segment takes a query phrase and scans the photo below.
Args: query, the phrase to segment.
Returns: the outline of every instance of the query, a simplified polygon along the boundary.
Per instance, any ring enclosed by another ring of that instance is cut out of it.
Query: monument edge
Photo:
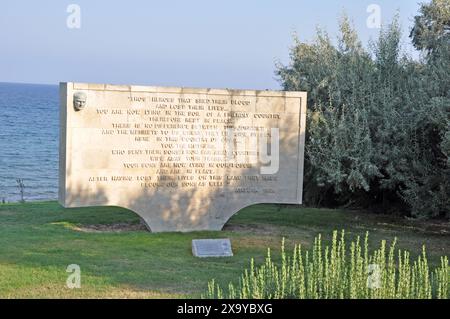
[[[67,84],[72,84],[74,90],[113,91],[136,93],[143,92],[159,93],[190,94],[199,94],[203,93],[206,94],[229,95],[233,93],[237,95],[244,95],[274,97],[290,97],[303,98],[306,92],[302,91],[263,90],[251,89],[214,88],[205,88],[185,87],[140,85],[130,85],[108,84],[73,82],[67,82]]]
[[[67,99],[68,83],[64,82],[60,82],[59,85],[59,135],[59,178],[58,201],[62,206],[66,207],[66,174],[67,162],[66,164],[67,157],[66,150],[67,132],[66,128],[67,124]]]
[[[302,96],[300,99],[300,104],[299,135],[299,139],[298,146],[299,144],[298,165],[297,172],[298,176],[297,181],[298,179],[297,192],[297,198],[298,204],[302,204],[303,193],[304,161],[305,146],[306,124],[307,93],[302,91]]]

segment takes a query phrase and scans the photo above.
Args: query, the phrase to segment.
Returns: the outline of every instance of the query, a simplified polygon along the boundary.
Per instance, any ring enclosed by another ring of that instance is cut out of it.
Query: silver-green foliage
[[[269,248],[264,264],[256,267],[253,258],[250,264],[250,268],[245,270],[237,286],[230,283],[227,290],[222,289],[213,279],[208,285],[208,291],[203,297],[208,298],[255,299],[264,298],[337,299],[347,298],[352,299],[413,299],[417,298],[422,299],[434,298],[445,299],[449,298],[449,266],[447,257],[442,257],[440,267],[431,271],[428,265],[425,248],[413,263],[409,252],[395,249],[396,239],[387,250],[385,241],[381,242],[380,248],[370,253],[368,246],[368,233],[361,244],[360,236],[347,247],[343,230],[340,236],[336,230],[333,234],[331,246],[324,247],[320,235],[315,238],[312,250],[304,250],[300,245],[296,245],[291,255],[286,253],[283,239],[280,262],[273,261]]]
[[[375,205],[393,203],[409,206],[413,215],[422,216],[450,215],[450,168],[449,163],[450,149],[450,44],[446,41],[440,41],[431,54],[419,62],[401,55],[400,43],[401,33],[396,20],[382,30],[377,41],[370,43],[370,50],[364,49],[348,19],[344,18],[340,24],[341,33],[336,46],[325,32],[318,31],[316,39],[311,43],[301,43],[297,38],[291,52],[291,62],[288,66],[279,65],[277,73],[285,90],[303,90],[308,92],[308,104],[305,175],[305,200],[310,204],[320,204],[326,201],[340,204]]]

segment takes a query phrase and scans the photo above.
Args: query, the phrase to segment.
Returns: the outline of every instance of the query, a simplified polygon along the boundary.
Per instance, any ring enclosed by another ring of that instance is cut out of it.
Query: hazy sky
[[[293,31],[297,33],[301,40],[312,40],[317,25],[336,36],[337,19],[344,10],[352,19],[364,43],[378,34],[379,29],[367,27],[366,21],[370,14],[366,11],[370,4],[380,5],[382,22],[389,22],[398,9],[404,33],[404,49],[409,52],[413,52],[407,37],[414,16],[419,8],[417,0],[343,0],[285,1],[281,0],[171,1],[42,0],[38,1],[2,0],[0,6],[0,82],[57,83],[61,81],[199,87],[264,89],[280,89],[274,75],[275,61],[288,62]],[[81,28],[73,29],[67,28],[68,4],[78,4],[81,9]]]

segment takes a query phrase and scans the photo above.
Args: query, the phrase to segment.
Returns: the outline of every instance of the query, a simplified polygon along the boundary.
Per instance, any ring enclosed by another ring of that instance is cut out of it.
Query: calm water
[[[14,202],[20,200],[20,193],[15,179],[19,178],[23,179],[25,186],[24,196],[26,201],[53,199],[57,199],[58,175],[58,158],[59,94],[57,85],[44,85],[0,83],[0,117],[1,121],[0,130],[0,201]]]

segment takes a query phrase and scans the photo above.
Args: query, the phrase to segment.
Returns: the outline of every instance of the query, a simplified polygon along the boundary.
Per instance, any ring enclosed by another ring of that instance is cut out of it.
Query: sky
[[[293,33],[303,41],[312,42],[317,27],[326,30],[334,39],[337,35],[338,19],[344,11],[352,20],[363,43],[376,38],[381,29],[366,21],[378,16],[370,5],[378,5],[382,25],[390,22],[397,11],[403,30],[403,50],[413,56],[417,56],[408,39],[408,34],[419,8],[418,0],[316,0],[312,1],[236,0],[143,1],[135,0],[122,1],[90,0],[43,0],[35,1],[13,0],[2,0],[0,6],[0,82],[55,84],[62,82],[79,82],[168,86],[250,89],[281,89],[274,72],[276,62],[287,64],[289,60],[289,49],[293,43]],[[72,3],[78,5],[79,13],[69,10]]]

